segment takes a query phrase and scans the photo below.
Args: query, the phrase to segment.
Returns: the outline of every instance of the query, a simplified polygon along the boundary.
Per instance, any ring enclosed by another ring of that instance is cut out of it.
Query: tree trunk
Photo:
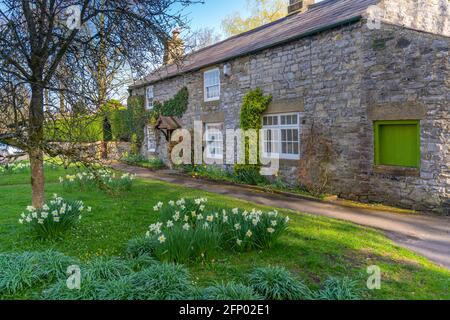
[[[45,200],[44,193],[44,166],[42,144],[43,140],[44,106],[43,99],[44,101],[44,91],[42,85],[38,84],[32,84],[32,94],[29,115],[29,155],[31,170],[32,201],[32,205],[36,208],[42,208]]]

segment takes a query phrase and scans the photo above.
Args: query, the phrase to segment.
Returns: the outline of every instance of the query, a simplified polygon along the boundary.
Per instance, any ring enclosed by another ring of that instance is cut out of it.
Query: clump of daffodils
[[[94,172],[81,172],[74,174],[69,174],[64,177],[59,177],[59,181],[65,189],[71,189],[75,188],[80,189],[92,189],[98,187],[101,183],[113,189],[120,191],[126,190],[130,190],[135,176],[128,173],[126,173],[119,175],[107,169],[101,169]]]
[[[9,174],[22,173],[27,172],[30,168],[30,164],[29,162],[25,162],[19,161],[20,162],[15,162],[3,165],[0,165],[0,174],[4,174],[8,173]]]
[[[256,249],[264,249],[270,247],[273,243],[286,229],[290,218],[281,216],[276,210],[267,212],[255,209],[249,211],[238,208],[226,209],[208,208],[206,198],[186,199],[182,198],[177,200],[171,200],[166,203],[158,202],[153,207],[153,211],[159,214],[159,221],[149,226],[146,236],[155,239],[155,243],[162,247],[161,251],[168,254],[172,251],[180,251],[180,247],[175,250],[173,246],[179,247],[181,242],[191,244],[191,248],[198,248],[205,245],[209,233],[214,240],[219,242],[218,246],[222,249],[233,249],[242,251]],[[188,247],[182,250],[192,250]],[[202,252],[202,258],[206,255]]]
[[[52,200],[48,203],[44,204],[42,208],[38,209],[31,206],[27,206],[26,211],[21,214],[18,223],[29,226],[36,235],[41,238],[53,238],[59,236],[66,231],[78,223],[82,218],[82,213],[85,212],[90,213],[93,209],[90,207],[86,207],[82,201],[68,201],[54,193]]]

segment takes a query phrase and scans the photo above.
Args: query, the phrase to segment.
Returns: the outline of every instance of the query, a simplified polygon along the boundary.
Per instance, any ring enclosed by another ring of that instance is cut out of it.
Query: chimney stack
[[[288,12],[288,16],[289,15],[297,13],[302,13],[308,10],[308,7],[316,2],[315,0],[289,0]]]
[[[180,30],[177,28],[172,31],[172,38],[169,39],[166,44],[165,49],[164,60],[164,64],[171,64],[181,60],[183,57],[185,53],[184,43],[182,39],[180,37]]]

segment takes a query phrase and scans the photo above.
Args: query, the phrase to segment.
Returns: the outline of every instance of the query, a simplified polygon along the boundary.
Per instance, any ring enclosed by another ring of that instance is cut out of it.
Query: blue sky
[[[189,18],[191,27],[193,30],[206,27],[210,28],[214,28],[217,33],[222,33],[221,24],[222,20],[227,16],[237,11],[243,16],[248,16],[247,0],[204,0],[205,4],[198,4],[192,5],[185,9],[184,12]]]

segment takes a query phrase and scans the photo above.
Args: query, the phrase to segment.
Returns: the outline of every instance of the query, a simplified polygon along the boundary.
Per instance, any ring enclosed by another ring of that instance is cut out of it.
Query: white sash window
[[[212,101],[219,100],[220,98],[220,71],[217,67],[217,69],[210,70],[205,72],[204,75],[204,97],[205,101]]]
[[[223,159],[223,132],[222,134],[223,127],[223,123],[209,123],[205,125],[206,133],[205,131],[206,143],[206,154],[208,158],[213,159]]]
[[[300,159],[300,121],[298,113],[293,113],[291,114],[279,114],[263,116],[263,138],[262,136],[263,152],[265,157],[273,157],[279,155],[280,159],[291,159],[293,160]]]

